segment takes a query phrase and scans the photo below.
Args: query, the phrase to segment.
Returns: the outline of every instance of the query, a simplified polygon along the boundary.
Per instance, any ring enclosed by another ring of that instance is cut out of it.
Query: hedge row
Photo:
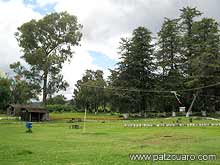
[[[46,105],[46,109],[50,112],[76,112],[76,110],[74,106],[70,105],[64,105],[58,104],[55,104],[51,105]]]

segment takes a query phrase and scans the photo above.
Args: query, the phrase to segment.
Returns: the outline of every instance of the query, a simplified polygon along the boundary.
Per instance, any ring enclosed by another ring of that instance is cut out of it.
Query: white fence
[[[131,127],[135,128],[140,127],[185,127],[183,126],[187,127],[191,127],[195,126],[199,127],[214,126],[220,126],[220,123],[200,123],[202,124],[196,123],[192,123],[188,124],[124,124],[124,127]]]

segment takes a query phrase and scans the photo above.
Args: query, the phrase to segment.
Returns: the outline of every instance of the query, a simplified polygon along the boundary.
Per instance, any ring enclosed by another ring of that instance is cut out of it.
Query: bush
[[[70,105],[64,105],[58,104],[55,104],[51,105],[46,105],[46,109],[50,112],[76,112],[76,110],[74,106]]]
[[[120,113],[116,112],[112,112],[109,114],[114,115],[118,115],[120,118]],[[121,114],[121,116],[122,116],[122,115]]]

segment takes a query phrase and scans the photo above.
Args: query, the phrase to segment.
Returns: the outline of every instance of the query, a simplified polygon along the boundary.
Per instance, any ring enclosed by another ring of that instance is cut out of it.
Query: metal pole
[[[84,120],[83,132],[84,134],[86,130],[86,126],[85,128],[86,124],[85,126],[86,118],[87,109],[85,107]]]
[[[192,108],[198,94],[198,92],[192,96],[194,96],[194,97],[192,102],[189,108],[187,114],[186,112],[186,117],[189,117],[190,113],[191,111],[192,113]]]
[[[30,111],[29,118],[30,123],[31,121],[31,113]]]
[[[177,97],[179,96],[176,91],[171,91],[171,93],[175,95],[176,98],[180,105],[181,104],[182,104],[179,98]]]
[[[83,129],[83,133],[85,133],[86,129],[86,122],[85,124],[86,120],[87,106],[87,96],[85,99],[85,109],[84,118]],[[87,91],[87,86],[86,89]]]

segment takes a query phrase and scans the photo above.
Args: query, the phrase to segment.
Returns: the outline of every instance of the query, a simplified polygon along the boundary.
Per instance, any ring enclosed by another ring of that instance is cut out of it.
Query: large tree
[[[178,70],[180,71],[181,66],[181,62],[182,58],[180,53],[181,43],[180,29],[179,24],[179,20],[177,19],[172,20],[167,18],[165,18],[165,20],[159,33],[158,34],[158,38],[157,47],[158,45],[157,58],[158,64],[162,70],[162,74],[163,76],[167,76],[171,70]]]
[[[220,80],[220,76],[219,78],[220,72],[220,37],[219,28],[218,30],[219,25],[214,19],[208,18],[204,18],[200,21],[196,21],[193,26],[194,40],[195,45],[194,50],[195,48],[195,53],[192,59],[191,59],[193,74],[190,78],[190,81],[188,81],[189,86],[193,87],[200,86],[206,86],[212,84],[218,83]],[[214,97],[220,95],[218,86],[208,88],[200,90],[200,93],[205,96],[209,96],[202,99],[202,104],[203,104],[202,108],[206,110],[210,110],[214,111],[217,101],[219,105],[219,103],[218,98]]]
[[[151,110],[170,111],[178,108],[177,100],[171,91],[177,91],[181,95],[180,99],[183,104],[182,106],[190,107],[193,99],[193,94],[197,94],[196,100],[193,108],[198,111],[205,110],[209,110],[214,111],[220,107],[220,103],[219,99],[220,95],[219,89],[220,73],[220,40],[219,25],[216,20],[209,18],[198,19],[203,14],[195,8],[186,7],[181,10],[180,18],[170,19],[166,18],[159,33],[156,48],[152,43],[151,33],[144,27],[140,27],[134,30],[130,38],[122,38],[119,44],[119,53],[121,57],[120,61],[114,70],[110,70],[111,74],[109,77],[105,91],[106,97],[113,111],[126,112],[143,112],[147,110]],[[77,96],[75,101],[90,108],[96,104],[95,95],[95,81],[91,81],[94,76],[89,73],[90,76],[84,76],[83,79],[78,81],[76,92]],[[154,69],[156,64],[157,70]]]
[[[9,103],[10,103],[11,99],[11,94],[10,83],[11,83],[9,79],[5,78],[1,78],[0,76],[0,110],[4,110]]]
[[[176,90],[182,88],[182,79],[183,57],[181,54],[181,36],[179,23],[179,19],[175,19],[171,20],[172,19],[165,18],[164,22],[158,34],[158,38],[157,47],[158,47],[156,55],[157,59],[158,72],[159,72],[157,84],[159,85],[159,89],[162,90]],[[174,96],[172,97],[163,98],[157,103],[161,103],[164,109],[172,107],[173,111],[176,106],[177,106],[176,101]]]
[[[117,76],[112,76],[116,78],[116,80],[112,79],[112,86],[116,85],[116,87],[130,89],[126,91],[122,90],[117,91],[117,95],[120,96],[121,100],[125,103],[124,106],[130,109],[137,111],[145,112],[147,108],[147,102],[149,106],[149,99],[147,100],[148,95],[143,91],[147,89],[152,89],[153,83],[153,72],[155,68],[153,61],[153,50],[154,52],[152,41],[151,32],[147,28],[143,27],[137,27],[133,32],[131,38],[122,38],[120,44],[119,51],[120,49],[121,60],[118,64],[118,68],[116,70]],[[135,92],[132,92],[132,88],[139,89]]]
[[[77,81],[76,88],[74,91],[74,99],[77,104],[76,104],[79,109],[85,109],[85,108],[91,112],[94,111],[96,114],[98,111],[99,107],[102,107],[102,110],[105,110],[106,103],[105,96],[105,89],[106,83],[103,77],[103,71],[99,70],[94,71],[90,70],[87,70],[85,74],[82,78],[82,79]]]
[[[193,76],[194,74],[192,68],[192,59],[195,54],[195,43],[193,39],[194,38],[193,27],[194,24],[196,20],[200,19],[199,18],[202,14],[196,7],[192,7],[188,6],[181,9],[180,10],[181,14],[180,15],[182,36],[182,40],[181,53],[184,58],[183,69],[186,78],[184,81],[188,88],[192,87],[190,86],[188,86],[190,79],[189,81],[189,76]],[[194,92],[193,91],[191,92],[187,92],[185,95],[186,99],[185,106],[190,106],[191,102],[191,99],[190,99]]]
[[[41,91],[41,78],[37,70],[34,69],[36,68],[30,68],[32,69],[28,70],[23,66],[22,66],[20,62],[16,62],[16,63],[10,65],[10,68],[16,73],[14,77],[14,78],[11,79],[11,84],[12,96],[12,100],[11,98],[12,103],[19,103],[21,104],[30,102],[31,99],[38,100],[39,100],[38,94],[39,95]]]
[[[26,23],[19,27],[16,33],[16,37],[20,47],[22,48],[23,55],[22,57],[29,65],[29,73],[35,72],[35,75],[31,74],[28,76],[36,76],[40,77],[40,85],[42,84],[43,97],[43,101],[45,104],[48,95],[54,92],[59,90],[60,88],[65,89],[65,83],[59,83],[63,81],[60,73],[64,62],[72,57],[73,53],[72,47],[78,45],[82,35],[81,30],[82,26],[77,22],[77,17],[70,15],[66,12],[62,12],[60,13],[53,13],[46,16],[39,20],[32,20]],[[57,88],[51,88],[51,84]]]
[[[192,57],[193,56],[195,51],[194,50],[193,33],[193,24],[198,17],[202,15],[202,13],[196,8],[190,7],[188,6],[181,9],[180,8],[181,13],[180,17],[181,21],[181,29],[183,34],[182,47],[182,53],[185,57],[185,73],[189,75],[192,75],[191,65],[190,61]]]

